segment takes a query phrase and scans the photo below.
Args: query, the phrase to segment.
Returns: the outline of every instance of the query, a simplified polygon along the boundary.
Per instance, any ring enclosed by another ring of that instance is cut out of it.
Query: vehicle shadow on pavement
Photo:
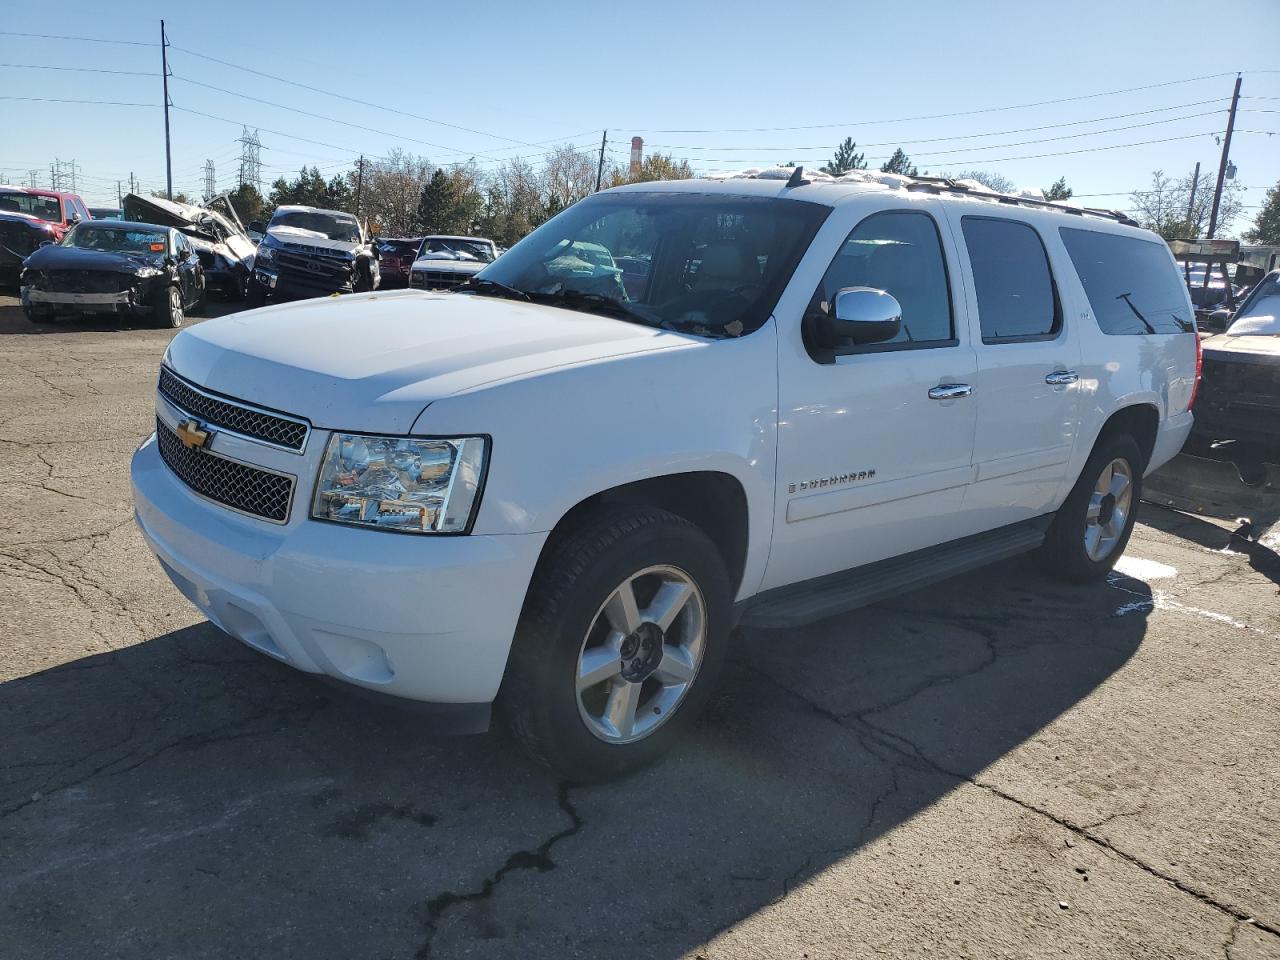
[[[263,956],[418,958],[447,956],[673,958],[684,956],[921,812],[1030,738],[1052,757],[1054,736],[1044,729],[1113,674],[1137,650],[1146,628],[1144,611],[1118,616],[1117,604],[1149,593],[1144,583],[1068,587],[1046,579],[1024,560],[1007,562],[805,630],[740,632],[720,694],[688,744],[656,767],[617,783],[588,787],[564,783],[528,764],[503,735],[434,739],[414,714],[369,704],[261,657],[203,623],[0,685],[0,722],[5,747],[0,786],[0,926],[24,957]],[[854,924],[874,907],[849,902],[841,922]]]
[[[1280,585],[1280,553],[1260,542],[1259,538],[1269,529],[1247,520],[1235,523],[1228,527],[1212,523],[1194,515],[1153,504],[1144,504],[1142,523],[1159,530],[1187,540],[1211,551],[1231,551],[1246,556],[1252,569],[1275,584]]]

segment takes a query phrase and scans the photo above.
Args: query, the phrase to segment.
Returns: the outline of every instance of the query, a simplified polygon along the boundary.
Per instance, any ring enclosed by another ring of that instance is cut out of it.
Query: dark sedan
[[[80,223],[57,244],[46,243],[25,259],[21,279],[21,303],[29,320],[40,323],[64,315],[111,313],[148,319],[162,326],[179,327],[204,296],[205,281],[201,263],[186,237],[173,228],[116,220],[94,220]]]
[[[381,277],[380,289],[390,289],[408,287],[411,269],[422,241],[420,238],[392,238],[380,239],[376,241],[378,252]]]

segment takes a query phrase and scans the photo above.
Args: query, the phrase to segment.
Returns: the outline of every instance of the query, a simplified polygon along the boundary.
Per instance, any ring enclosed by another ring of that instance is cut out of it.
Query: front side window
[[[469,286],[474,294],[519,296],[533,301],[611,316],[645,325],[715,337],[743,335],[763,326],[798,262],[831,208],[803,201],[733,195],[628,191],[585,198],[544,224],[479,273]]]
[[[1083,286],[1095,318],[1103,333],[1114,335],[1139,335],[1190,332],[1194,327],[1182,279],[1165,244],[1134,237],[1082,229],[1063,227],[1060,232],[1065,247]]]
[[[831,307],[840,288],[863,286],[883,290],[897,299],[902,311],[901,329],[893,340],[860,348],[852,347],[837,352],[875,351],[898,347],[942,346],[955,344],[955,339],[947,272],[938,230],[933,218],[927,214],[913,211],[890,211],[871,215],[859,223],[849,235],[824,275],[810,309],[830,315]]]
[[[1061,328],[1061,315],[1045,249],[1036,231],[1027,224],[1012,220],[967,216],[961,222],[973,276],[983,343],[1011,342],[1054,338]]]

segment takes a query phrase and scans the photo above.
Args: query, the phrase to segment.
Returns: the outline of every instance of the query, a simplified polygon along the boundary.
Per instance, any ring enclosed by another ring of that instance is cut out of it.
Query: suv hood
[[[307,418],[317,427],[397,434],[407,434],[420,413],[433,400],[489,384],[576,365],[665,349],[694,347],[702,342],[697,338],[576,311],[465,294],[394,291],[288,303],[206,321],[179,333],[171,343],[164,360],[176,373],[212,391]]]
[[[320,232],[283,224],[268,227],[267,235],[284,244],[299,245],[327,250],[352,254],[361,246],[356,242],[331,239]]]
[[[115,272],[136,275],[150,271],[164,270],[164,254],[147,254],[96,250],[56,245],[49,245],[38,249],[28,257],[25,264],[28,269],[43,271],[58,270],[83,270]]]

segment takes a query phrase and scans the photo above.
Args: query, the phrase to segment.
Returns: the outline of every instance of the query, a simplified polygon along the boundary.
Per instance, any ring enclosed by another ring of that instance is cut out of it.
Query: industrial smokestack
[[[629,172],[632,177],[639,175],[641,169],[643,156],[643,138],[636,136],[631,139],[631,147]]]

